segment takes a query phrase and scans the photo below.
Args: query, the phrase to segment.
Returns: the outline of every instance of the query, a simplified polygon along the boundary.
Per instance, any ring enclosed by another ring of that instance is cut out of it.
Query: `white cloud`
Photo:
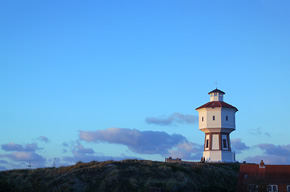
[[[186,160],[198,160],[202,157],[203,147],[204,146],[200,145],[190,142],[186,141],[183,142],[178,144],[174,149],[170,150],[168,156],[175,158],[180,158]]]
[[[168,133],[159,131],[140,131],[135,129],[119,128],[109,128],[104,130],[90,131],[80,131],[79,135],[80,139],[85,141],[92,142],[105,142],[110,143],[121,144],[127,146],[131,151],[142,154],[159,154],[163,155],[168,154],[168,151],[182,142],[187,141],[185,137],[179,134],[175,134],[169,135]]]

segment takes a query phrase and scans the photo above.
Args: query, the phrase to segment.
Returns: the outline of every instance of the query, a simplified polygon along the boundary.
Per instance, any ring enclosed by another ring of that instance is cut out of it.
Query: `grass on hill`
[[[144,160],[125,160],[121,161],[112,161],[98,162],[94,161],[87,163],[79,162],[72,166],[53,168],[46,168],[4,171],[0,172],[0,191],[27,191],[31,192],[35,191],[50,192],[73,191],[92,191],[105,192],[110,191],[115,192],[127,191],[146,192],[150,191],[175,192],[181,191],[184,192],[188,191],[205,192],[215,192],[221,191],[225,192],[236,191],[236,187],[238,178],[239,164],[201,164],[171,163],[159,162]]]

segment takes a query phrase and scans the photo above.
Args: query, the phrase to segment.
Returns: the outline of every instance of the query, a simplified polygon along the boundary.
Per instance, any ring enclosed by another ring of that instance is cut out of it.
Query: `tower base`
[[[235,153],[230,151],[224,151],[219,150],[215,151],[204,151],[203,153],[203,157],[204,157],[206,162],[235,162]]]

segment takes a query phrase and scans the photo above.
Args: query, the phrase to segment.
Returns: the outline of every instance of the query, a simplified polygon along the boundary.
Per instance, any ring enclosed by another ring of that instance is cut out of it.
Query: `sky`
[[[217,87],[226,93],[224,101],[238,108],[236,115],[236,130],[230,134],[233,151],[236,153],[236,160],[259,163],[262,158],[266,164],[290,164],[289,116],[290,74],[290,0],[223,0],[217,1],[205,0],[201,1],[195,0],[105,0],[87,0],[83,1],[73,0],[13,0],[7,1],[1,0],[0,6],[0,170],[31,168],[72,165],[78,162],[117,160],[130,158],[163,161],[165,157],[181,158],[185,160],[199,161],[203,153],[204,133],[198,129],[198,112],[194,109],[210,101],[208,93]]]

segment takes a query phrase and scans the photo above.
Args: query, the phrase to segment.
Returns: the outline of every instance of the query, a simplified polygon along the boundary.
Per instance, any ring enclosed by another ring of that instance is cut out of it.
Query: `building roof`
[[[224,94],[226,93],[222,91],[216,88],[217,89],[215,89],[208,93],[209,94],[217,92],[220,93]]]
[[[203,108],[209,108],[218,107],[229,108],[233,108],[237,110],[237,111],[239,110],[235,107],[225,102],[221,101],[213,101],[209,102],[195,109],[197,110]]]

